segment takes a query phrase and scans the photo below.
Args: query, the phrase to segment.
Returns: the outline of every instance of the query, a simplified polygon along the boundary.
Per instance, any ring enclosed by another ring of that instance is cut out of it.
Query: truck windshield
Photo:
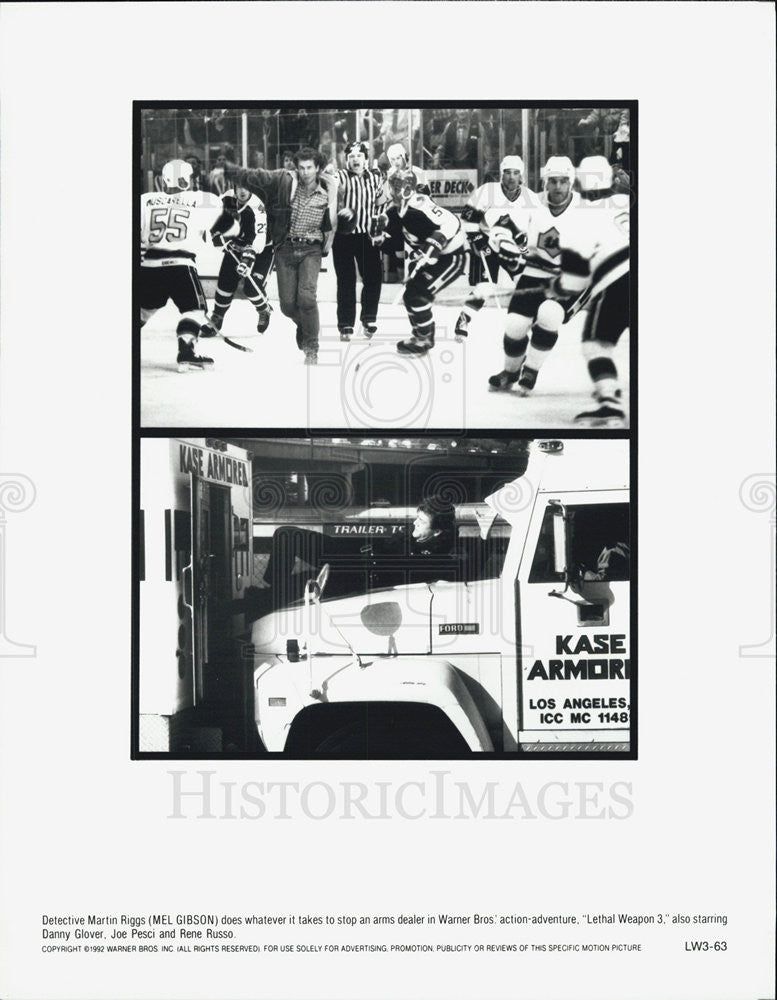
[[[438,545],[419,545],[413,541],[411,523],[335,525],[318,530],[288,526],[277,527],[265,546],[255,545],[255,549],[270,549],[255,555],[255,576],[264,592],[264,601],[274,609],[288,606],[302,599],[306,581],[326,563],[331,567],[324,600],[361,595],[396,587],[445,581],[467,583],[499,577],[503,565],[509,540],[510,525],[500,520],[493,527],[487,540],[482,540],[475,525],[457,525],[455,534]]]

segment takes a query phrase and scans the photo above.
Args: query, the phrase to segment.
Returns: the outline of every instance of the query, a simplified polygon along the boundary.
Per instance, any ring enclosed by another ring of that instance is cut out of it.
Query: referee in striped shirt
[[[338,171],[339,184],[338,193],[339,203],[338,224],[332,249],[333,260],[337,281],[337,321],[341,340],[348,340],[353,335],[356,317],[356,270],[357,266],[363,283],[360,318],[365,333],[370,337],[376,330],[377,312],[382,282],[380,249],[372,244],[368,234],[371,218],[377,206],[383,199],[384,176],[380,170],[367,167],[367,144],[354,140],[345,147],[346,169]]]

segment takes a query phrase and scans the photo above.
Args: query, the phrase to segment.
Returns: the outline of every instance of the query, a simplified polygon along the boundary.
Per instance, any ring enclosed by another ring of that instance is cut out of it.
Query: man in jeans
[[[303,148],[294,155],[295,170],[242,169],[230,163],[227,168],[230,179],[236,184],[257,194],[265,204],[268,221],[268,239],[276,248],[275,262],[281,311],[295,322],[297,345],[304,352],[306,364],[316,364],[319,338],[319,317],[316,294],[321,258],[329,252],[337,219],[337,178],[322,172],[327,160],[312,148]]]

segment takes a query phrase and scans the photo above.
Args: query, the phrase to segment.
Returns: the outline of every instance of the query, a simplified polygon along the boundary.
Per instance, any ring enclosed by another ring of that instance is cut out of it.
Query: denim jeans
[[[284,242],[277,250],[275,260],[280,304],[283,314],[292,319],[302,332],[297,342],[303,351],[317,351],[319,338],[319,315],[316,297],[317,283],[321,265],[322,249],[321,244],[292,245]]]

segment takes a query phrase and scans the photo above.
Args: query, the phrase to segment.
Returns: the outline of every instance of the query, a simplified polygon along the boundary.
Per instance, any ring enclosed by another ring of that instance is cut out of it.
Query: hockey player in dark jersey
[[[257,331],[262,334],[269,325],[271,309],[266,296],[266,279],[273,261],[273,244],[262,246],[266,232],[266,222],[264,208],[258,197],[244,188],[236,186],[226,192],[222,198],[223,210],[208,234],[214,246],[222,248],[224,253],[218,277],[214,307],[206,325],[199,331],[202,337],[216,336],[221,330],[224,318],[241,281],[247,298],[254,306],[258,315]]]
[[[373,219],[371,233],[374,242],[379,245],[388,240],[401,247],[402,239],[415,253],[408,265],[409,275],[406,282],[403,300],[412,329],[412,337],[397,344],[398,353],[410,356],[423,356],[434,346],[435,332],[432,305],[437,294],[463,274],[466,266],[466,238],[460,222],[453,213],[435,204],[430,197],[417,193],[417,178],[413,170],[400,169],[389,172],[388,183],[392,202],[387,211]]]

